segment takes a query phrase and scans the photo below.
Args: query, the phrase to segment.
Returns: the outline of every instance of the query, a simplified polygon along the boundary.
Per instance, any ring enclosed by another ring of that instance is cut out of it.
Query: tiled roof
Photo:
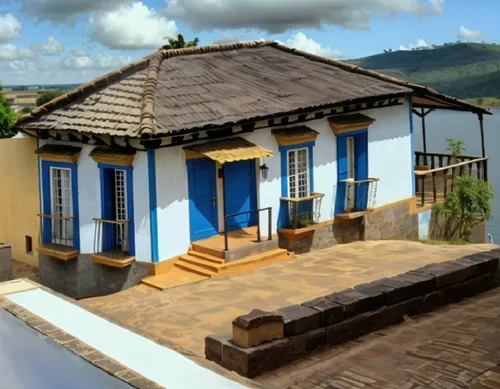
[[[330,105],[375,97],[385,98],[416,92],[458,105],[465,109],[481,111],[478,107],[438,93],[429,88],[396,79],[349,64],[299,51],[274,42],[250,42],[170,50],[161,50],[124,68],[101,77],[32,111],[18,120],[18,127],[28,130],[58,130],[137,137],[152,135],[170,135],[212,127],[229,126],[247,121],[322,107]]]

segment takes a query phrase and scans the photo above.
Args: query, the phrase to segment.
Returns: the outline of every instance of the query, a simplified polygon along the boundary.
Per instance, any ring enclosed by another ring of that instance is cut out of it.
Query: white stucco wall
[[[406,102],[403,106],[399,106],[363,111],[362,113],[377,120],[368,131],[368,143],[369,177],[379,178],[376,200],[376,206],[381,206],[412,197],[412,177],[413,173],[409,116],[409,106]],[[186,161],[182,147],[156,149],[156,169],[158,214],[159,250],[160,261],[171,258],[186,252],[190,244],[188,187]],[[314,149],[314,191],[326,194],[321,203],[319,222],[334,219],[337,178],[336,138],[325,119],[306,122],[307,126],[319,132]],[[281,193],[281,158],[278,145],[270,129],[262,129],[241,136],[254,143],[273,151],[273,156],[262,160],[269,168],[268,177],[264,180],[258,170],[258,208],[272,207],[272,233],[276,233]],[[267,233],[268,227],[267,213],[261,213],[261,230],[264,237]]]
[[[134,212],[136,255],[136,261],[147,262],[152,262],[151,249],[150,220],[149,197],[148,164],[146,152],[137,152],[134,161],[133,179],[134,183],[133,187],[134,197]]]

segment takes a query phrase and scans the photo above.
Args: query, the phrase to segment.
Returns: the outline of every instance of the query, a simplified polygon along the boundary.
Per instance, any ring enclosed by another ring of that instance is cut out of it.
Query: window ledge
[[[80,251],[68,246],[56,245],[43,245],[36,248],[38,253],[50,256],[64,261],[71,260],[77,258],[80,253]]]
[[[122,259],[117,259],[109,257],[106,253],[101,253],[97,254],[91,255],[91,260],[95,263],[101,264],[107,266],[119,268],[123,268],[131,265],[136,260],[134,256],[125,257]]]
[[[335,215],[335,218],[341,220],[350,220],[358,218],[365,216],[373,211],[372,209],[368,209],[363,211],[350,212],[342,214],[339,214]]]

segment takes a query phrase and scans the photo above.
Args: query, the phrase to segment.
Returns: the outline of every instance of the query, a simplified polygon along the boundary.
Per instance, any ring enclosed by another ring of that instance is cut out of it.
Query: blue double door
[[[368,133],[366,130],[337,136],[337,154],[338,180],[335,210],[335,214],[341,214],[345,212],[346,208],[352,207],[354,211],[366,210],[368,199],[368,183],[357,184],[352,187],[352,193],[348,193],[349,187],[346,183],[340,181],[352,178],[356,181],[368,180]],[[346,197],[354,198],[351,204],[347,204]]]
[[[188,174],[189,206],[190,222],[190,235],[191,241],[195,241],[213,236],[219,233],[219,226],[224,227],[229,231],[245,228],[256,224],[257,217],[255,212],[248,212],[257,208],[255,160],[247,160],[223,164],[220,174],[217,170],[215,161],[207,158],[187,160]],[[217,192],[217,180],[221,174],[223,182],[223,191],[224,195],[223,202],[219,200]],[[219,220],[219,206],[223,209],[224,220]],[[225,217],[233,214],[239,214],[231,217]]]

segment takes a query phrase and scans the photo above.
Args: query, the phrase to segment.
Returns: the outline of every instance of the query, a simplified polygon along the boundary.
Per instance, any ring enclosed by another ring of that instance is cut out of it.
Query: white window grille
[[[351,136],[346,138],[347,146],[347,161],[348,179],[355,180],[355,148],[354,137]],[[355,184],[347,182],[346,199],[346,207],[350,210],[354,208],[355,204]]]
[[[73,235],[72,204],[71,181],[71,170],[66,168],[61,168],[51,167],[50,170],[51,192],[51,198],[52,216],[56,216],[52,220],[52,243],[64,245],[73,245]]]
[[[115,205],[116,221],[123,221],[128,220],[127,202],[126,187],[127,184],[126,179],[126,170],[114,170],[115,198]],[[117,244],[124,250],[128,250],[128,224],[116,224],[117,232]]]
[[[309,164],[308,151],[307,147],[302,149],[290,150],[288,152],[288,180],[289,198],[302,198],[310,196],[309,173]]]

